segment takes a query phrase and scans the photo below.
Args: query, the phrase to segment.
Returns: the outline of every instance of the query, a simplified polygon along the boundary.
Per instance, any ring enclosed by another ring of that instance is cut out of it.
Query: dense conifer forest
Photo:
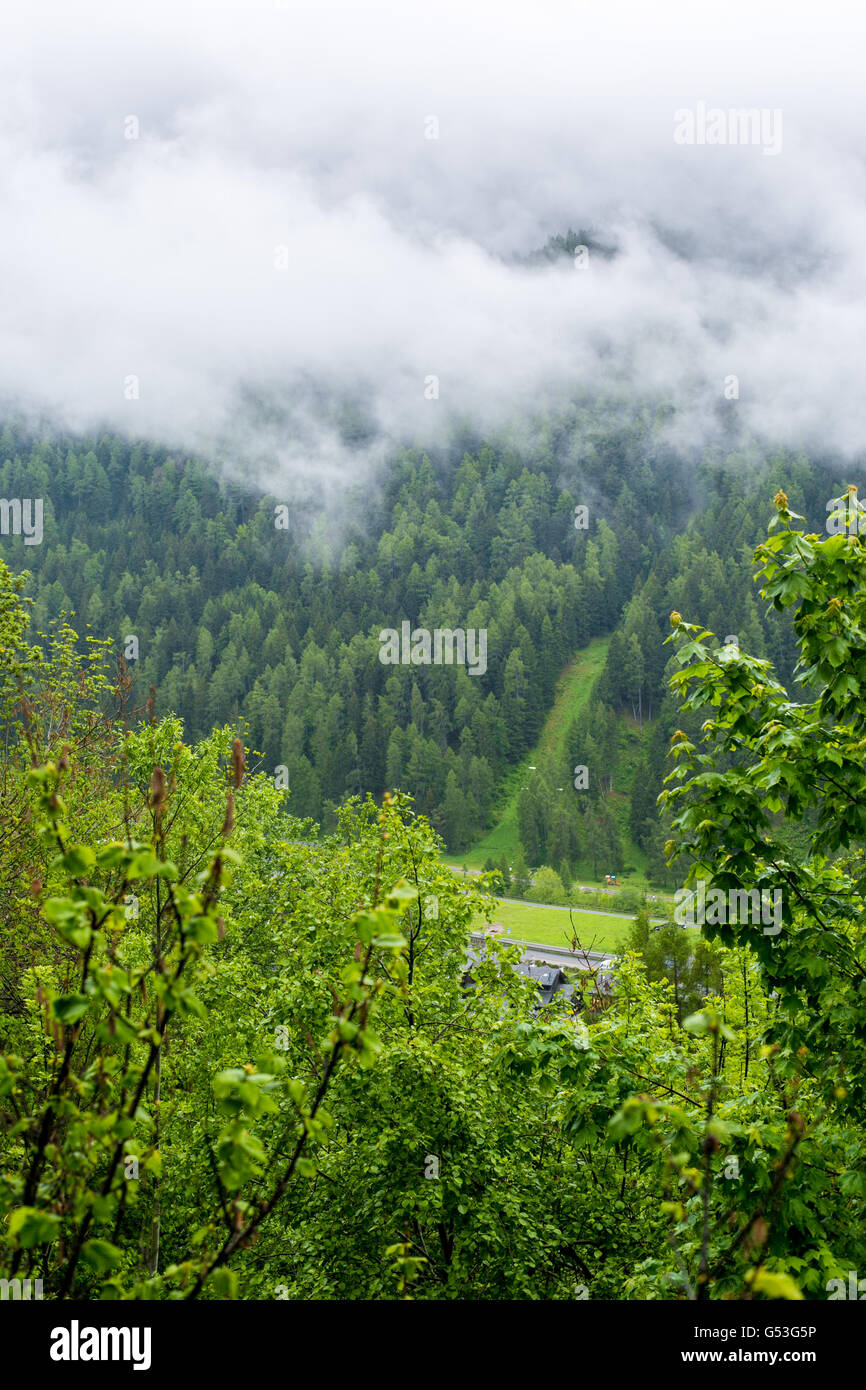
[[[652,418],[618,430],[586,409],[535,432],[529,445],[490,440],[435,457],[409,450],[385,468],[380,493],[359,487],[337,522],[303,505],[219,479],[203,463],[109,437],[59,440],[0,434],[0,488],[4,497],[44,496],[43,544],[10,535],[3,553],[31,572],[32,626],[38,633],[65,612],[124,652],[135,637],[127,669],[142,702],[153,685],[157,714],[177,713],[193,738],[226,721],[238,726],[263,769],[284,769],[288,811],[332,826],[345,796],[402,786],[455,853],[466,849],[495,815],[498,781],[535,742],[563,665],[598,634],[613,634],[605,667],[587,709],[569,733],[566,761],[533,779],[521,842],[529,864],[578,865],[591,855],[577,804],[567,807],[567,825],[554,830],[549,788],[576,764],[588,766],[591,803],[615,788],[624,802],[593,831],[614,853],[620,828],[650,855],[652,873],[663,879],[664,865],[654,817],[674,711],[666,699],[664,633],[672,607],[701,613],[711,629],[770,659],[789,682],[795,653],[789,626],[764,613],[751,584],[751,552],[762,532],[762,500],[784,479],[801,507],[820,517],[840,478],[806,460],[738,454],[685,461],[664,448]],[[408,620],[415,626],[487,629],[487,671],[377,663],[379,632]],[[621,719],[647,727],[636,768],[617,767]]]

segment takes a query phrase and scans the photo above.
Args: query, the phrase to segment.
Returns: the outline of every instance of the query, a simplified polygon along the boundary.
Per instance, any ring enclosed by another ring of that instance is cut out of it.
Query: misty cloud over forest
[[[865,21],[847,3],[822,6],[820,35],[808,4],[702,7],[671,3],[662,16],[635,4],[282,4],[273,0],[176,8],[160,0],[142,7],[36,4],[6,20],[0,47],[3,301],[0,313],[0,395],[6,408],[75,429],[111,428],[194,451],[221,451],[273,478],[352,480],[395,442],[433,443],[456,417],[490,430],[576,395],[674,404],[673,443],[697,451],[716,436],[726,376],[739,377],[738,425],[770,443],[858,455],[861,438],[865,217],[860,57]],[[678,146],[673,113],[699,104],[781,110],[782,149],[768,156],[759,145]],[[530,267],[518,260],[556,234],[581,226],[618,248],[615,257]],[[428,377],[438,377],[439,399],[424,398]],[[139,399],[123,394],[131,376],[139,379]]]

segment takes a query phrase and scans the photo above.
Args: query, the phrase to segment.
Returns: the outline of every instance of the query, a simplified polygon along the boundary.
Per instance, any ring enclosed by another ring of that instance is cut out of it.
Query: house
[[[573,993],[573,989],[563,971],[557,966],[538,961],[533,962],[523,959],[515,967],[516,972],[527,978],[537,980],[541,1006],[548,1005],[556,994],[562,992],[568,997]]]
[[[573,999],[575,1009],[582,1006],[582,994],[568,980],[567,976],[558,966],[525,957],[512,967],[516,972],[525,978],[534,979],[538,985],[539,996],[537,1007],[541,1008],[550,1004],[555,996],[561,994],[569,1000]],[[474,988],[473,968],[480,958],[479,952],[470,948],[467,953],[467,965],[462,980],[464,988]]]

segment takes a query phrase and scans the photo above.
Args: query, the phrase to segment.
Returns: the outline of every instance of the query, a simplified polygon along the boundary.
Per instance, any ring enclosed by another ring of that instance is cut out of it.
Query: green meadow
[[[496,902],[492,921],[503,925],[512,940],[538,943],[565,948],[571,947],[573,933],[576,929],[581,947],[588,950],[614,951],[623,949],[627,944],[631,927],[631,921],[579,909],[568,910],[542,905],[530,905],[501,899]],[[475,930],[483,929],[483,919],[479,914],[472,925]]]

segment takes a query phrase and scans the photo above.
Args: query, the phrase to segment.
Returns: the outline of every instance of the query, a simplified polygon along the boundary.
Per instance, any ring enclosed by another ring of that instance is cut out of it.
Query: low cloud
[[[734,411],[743,431],[770,443],[856,455],[862,442],[860,365],[866,222],[859,89],[846,10],[822,12],[822,38],[807,7],[785,6],[785,29],[759,21],[747,7],[725,7],[728,27],[673,4],[654,23],[624,4],[591,22],[568,5],[459,7],[449,2],[412,14],[395,5],[244,5],[120,8],[36,5],[9,35],[0,70],[9,97],[0,130],[4,299],[0,329],[0,394],[7,408],[77,429],[106,427],[222,458],[274,487],[353,483],[395,443],[435,444],[458,417],[492,430],[578,395],[674,404],[673,443],[694,451],[717,438],[721,411]],[[782,150],[767,158],[759,146],[685,146],[674,143],[674,112],[698,103],[782,111]],[[588,227],[619,248],[614,258],[531,268],[514,260],[568,227]]]

